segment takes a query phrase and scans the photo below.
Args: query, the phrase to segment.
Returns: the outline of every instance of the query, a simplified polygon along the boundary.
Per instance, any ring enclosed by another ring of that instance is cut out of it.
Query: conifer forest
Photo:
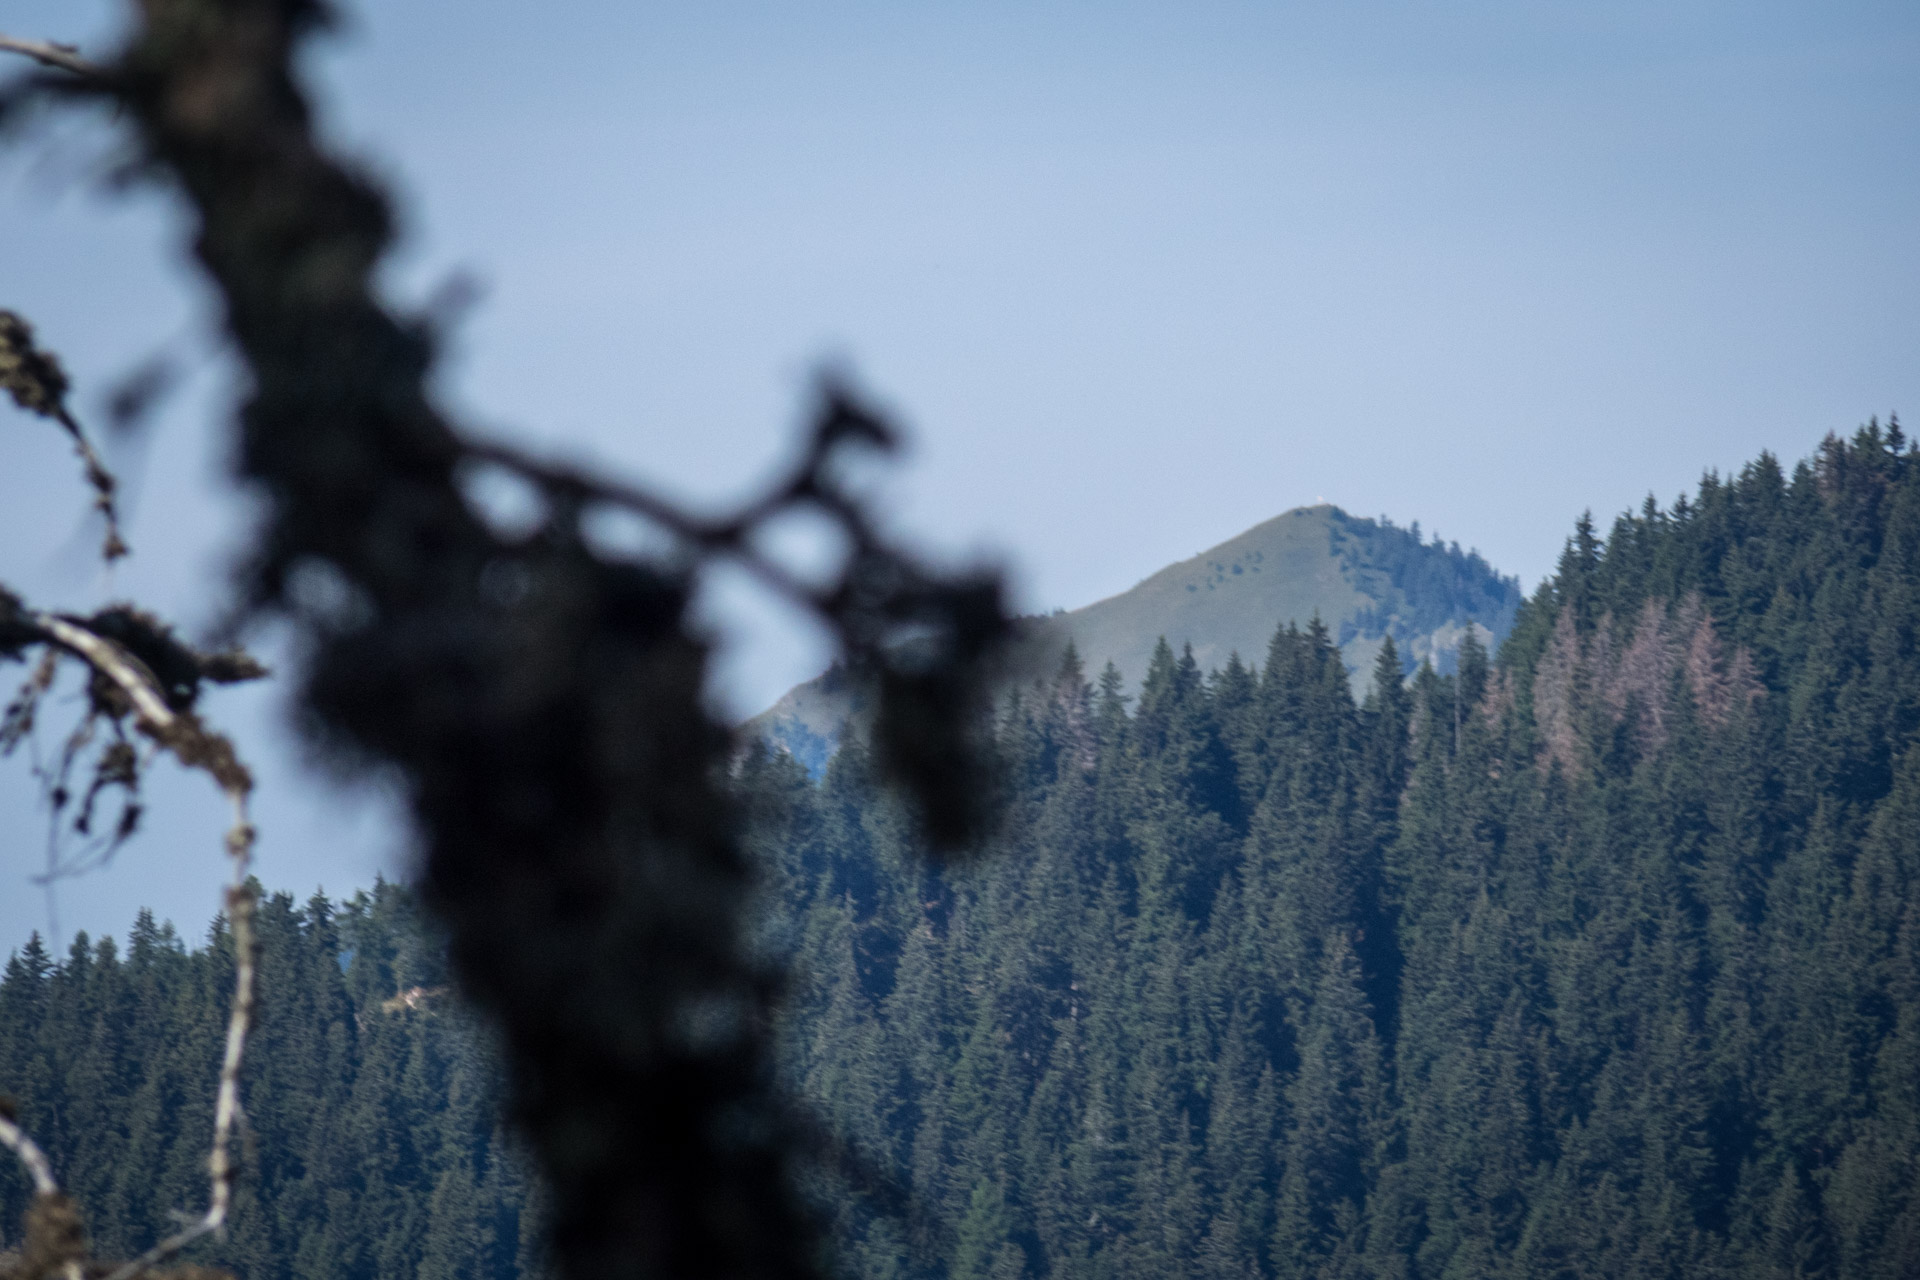
[[[816,777],[786,752],[750,745],[731,770],[760,884],[750,946],[783,980],[774,1057],[809,1158],[791,1170],[821,1226],[823,1267],[862,1280],[1604,1277],[1911,1278],[1920,1272],[1920,456],[1895,424],[1874,423],[1788,469],[1769,456],[1600,528],[1583,519],[1495,652],[1467,637],[1455,671],[1410,670],[1390,645],[1357,689],[1325,627],[1281,627],[1268,648],[1209,671],[1165,643],[1137,691],[1072,654],[994,705],[999,825],[966,856],[930,860],[913,813],[856,735]],[[499,1105],[510,1090],[481,1015],[464,1010],[441,938],[406,890],[387,884],[342,903],[267,896],[258,913],[263,998],[247,1071],[242,1173],[230,1232],[194,1255],[250,1280],[500,1280],[545,1274],[548,1201]],[[0,980],[0,1076],[17,1117],[53,1151],[103,1253],[137,1252],[199,1181],[233,952],[224,924],[189,940],[143,916],[123,942],[78,938],[63,956],[29,943]],[[0,1248],[29,1204],[30,1183],[0,1166]]]

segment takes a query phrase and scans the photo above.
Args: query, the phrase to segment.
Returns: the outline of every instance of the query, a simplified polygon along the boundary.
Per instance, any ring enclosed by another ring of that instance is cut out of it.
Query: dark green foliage
[[[1560,1277],[1920,1275],[1920,709],[1920,466],[1897,433],[1871,426],[1788,475],[1768,457],[1664,511],[1650,502],[1602,535],[1584,519],[1496,661],[1468,642],[1452,675],[1423,670],[1406,685],[1390,652],[1358,707],[1325,631],[1282,629],[1259,669],[1235,660],[1210,677],[1163,645],[1129,714],[1113,679],[1090,689],[1072,657],[1053,682],[1021,691],[999,723],[1013,801],[997,857],[966,873],[931,874],[851,754],[816,795],[789,781],[787,817],[761,833],[786,941],[806,977],[788,1025],[791,1079],[862,1157],[906,1191],[914,1212],[880,1270],[862,1250],[888,1216],[878,1197],[822,1169],[818,1192],[840,1223],[847,1271],[859,1275]],[[750,778],[785,778],[797,765],[756,754]]]
[[[788,1066],[806,1101],[910,1202],[903,1247],[888,1252],[886,1266],[906,1275],[1233,1276],[1361,1267],[1370,1187],[1399,1149],[1380,994],[1398,982],[1384,860],[1406,771],[1411,706],[1394,653],[1382,656],[1388,682],[1357,708],[1334,640],[1318,625],[1279,632],[1261,669],[1234,661],[1212,678],[1163,644],[1130,714],[1111,675],[1092,688],[1070,652],[1056,675],[1013,698],[998,725],[1011,799],[997,856],[969,870],[930,870],[892,806],[870,788],[858,748],[843,752],[816,793],[791,758],[757,750],[742,765],[746,790],[779,792],[787,801],[757,832],[781,934],[805,975],[787,1018]],[[817,1195],[839,1223],[847,1271],[876,1275],[866,1249],[888,1214],[875,1193],[848,1183],[828,1161],[818,1172]]]
[[[1320,1277],[1855,1277],[1900,1280],[1920,1264],[1920,460],[1873,427],[1787,477],[1767,459],[1663,513],[1651,504],[1600,540],[1585,523],[1497,659],[1464,644],[1456,673],[1403,680],[1390,650],[1357,706],[1332,638],[1318,625],[1280,630],[1259,668],[1234,660],[1212,676],[1163,645],[1133,708],[1112,669],[1090,684],[1075,655],[1006,704],[997,722],[1007,814],[994,857],[946,869],[927,861],[903,803],[876,787],[864,748],[843,748],[817,785],[793,757],[756,746],[737,765],[766,897],[755,946],[797,966],[781,1028],[783,1068],[819,1136],[807,1181],[843,1274],[887,1280]],[[390,890],[342,912],[275,899],[260,916],[275,993],[254,1067],[255,1183],[226,1255],[250,1276],[507,1276],[536,1253],[517,1209],[535,1197],[493,1130],[490,1070],[452,1013],[381,1011],[393,993],[440,982],[438,952]],[[193,1195],[223,972],[221,940],[194,956],[143,919],[126,950],[81,944],[58,966],[35,943],[14,957],[0,992],[0,1065],[115,1246]]]
[[[448,994],[441,946],[428,938],[407,894],[385,884],[339,907],[317,896],[301,908],[286,894],[267,898],[260,911],[262,1002],[245,1074],[249,1134],[233,1228],[224,1240],[198,1246],[194,1258],[252,1280],[488,1279],[535,1274],[539,1256],[522,1159],[500,1130],[500,1070],[481,1030]],[[9,1083],[23,1124],[46,1144],[60,1178],[82,1207],[97,1255],[136,1255],[170,1228],[172,1210],[195,1209],[205,1196],[212,1099],[231,974],[230,938],[219,923],[196,951],[142,912],[123,956],[113,942],[77,938],[64,964],[52,964],[37,937],[12,957],[0,982],[0,1077]],[[0,1247],[16,1237],[29,1190],[15,1163],[0,1164]]]

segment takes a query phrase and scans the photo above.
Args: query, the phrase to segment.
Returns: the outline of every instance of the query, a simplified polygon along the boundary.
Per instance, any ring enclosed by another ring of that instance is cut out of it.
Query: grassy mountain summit
[[[1421,540],[1418,533],[1323,504],[1291,510],[1190,559],[1168,566],[1119,595],[1037,622],[1040,637],[1073,640],[1092,671],[1112,660],[1131,687],[1144,678],[1155,644],[1164,635],[1176,648],[1189,643],[1202,671],[1223,667],[1232,653],[1256,661],[1263,657],[1276,627],[1291,622],[1304,626],[1317,615],[1334,635],[1350,673],[1369,670],[1385,636],[1391,636],[1412,667],[1429,658],[1442,673],[1449,671],[1466,626],[1475,624],[1497,641],[1508,631],[1522,597],[1516,580],[1499,576],[1478,554]]]
[[[1499,575],[1479,554],[1422,539],[1417,522],[1410,528],[1352,515],[1329,503],[1290,510],[1187,560],[1165,567],[1127,591],[1074,610],[1030,620],[1017,671],[1049,673],[1070,639],[1093,673],[1111,660],[1130,687],[1137,687],[1162,636],[1177,648],[1190,644],[1201,671],[1224,667],[1233,652],[1255,663],[1264,656],[1276,627],[1321,619],[1335,639],[1350,674],[1368,672],[1385,638],[1391,636],[1410,669],[1429,660],[1442,675],[1453,670],[1458,645],[1471,625],[1490,646],[1506,636],[1522,598],[1517,580]],[[849,716],[858,710],[851,681],[840,670],[834,670],[795,688],[750,725],[817,770],[831,753]]]

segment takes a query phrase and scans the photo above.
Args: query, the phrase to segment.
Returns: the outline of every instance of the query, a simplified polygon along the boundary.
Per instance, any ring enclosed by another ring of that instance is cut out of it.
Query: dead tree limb
[[[19,39],[0,32],[0,52],[9,52],[23,56],[47,67],[85,78],[97,78],[102,75],[102,68],[80,56],[76,46],[56,42]]]
[[[40,1238],[28,1240],[29,1248],[43,1255],[40,1260],[51,1264],[65,1280],[83,1280],[81,1243],[74,1231],[57,1233],[65,1238],[49,1239],[43,1224],[72,1219],[72,1211],[53,1174],[50,1162],[44,1152],[4,1108],[0,1108],[0,1143],[14,1152],[28,1173],[34,1188],[37,1214],[29,1214],[29,1233]],[[44,1257],[48,1253],[63,1255],[55,1257]]]
[[[87,722],[132,720],[133,729],[188,768],[206,773],[227,797],[234,815],[224,841],[232,875],[223,902],[235,953],[235,980],[216,1092],[208,1206],[194,1221],[144,1254],[111,1272],[111,1280],[132,1280],[223,1225],[231,1208],[234,1171],[231,1144],[241,1113],[239,1077],[255,1001],[254,890],[249,876],[255,835],[248,811],[253,780],[228,739],[207,727],[193,708],[201,683],[254,679],[265,671],[242,653],[203,655],[175,641],[168,627],[124,605],[84,618],[31,610],[0,586],[0,658],[21,657],[30,646],[43,647],[42,660],[0,729],[6,748],[31,731],[35,701],[49,689],[60,654],[76,659],[89,671]],[[54,356],[35,347],[29,326],[15,314],[0,311],[0,382],[25,409],[61,422],[79,447],[110,532],[102,555],[109,560],[125,553],[112,504],[114,483],[65,407],[66,378]],[[0,1115],[0,1142],[17,1153],[34,1182],[36,1209],[29,1222],[44,1262],[72,1280],[80,1280],[85,1249],[77,1211],[61,1194],[46,1155],[10,1115]],[[101,763],[87,804],[109,776],[120,785],[132,785],[139,767],[129,747]],[[119,838],[131,830],[123,820]]]
[[[59,1195],[59,1187],[45,1153],[19,1125],[15,1118],[0,1109],[0,1143],[14,1152],[26,1170],[33,1184],[36,1195]]]
[[[0,389],[6,390],[21,409],[56,422],[69,437],[82,462],[87,482],[94,493],[94,505],[107,523],[101,555],[109,564],[130,551],[121,534],[117,502],[117,480],[101,461],[86,434],[67,406],[68,379],[55,355],[35,346],[32,328],[20,315],[0,308]]]
[[[210,1186],[207,1207],[194,1221],[141,1256],[111,1271],[107,1280],[132,1280],[225,1224],[231,1207],[234,1173],[232,1142],[241,1114],[240,1073],[253,1017],[257,963],[253,920],[256,904],[250,877],[255,831],[248,814],[252,779],[227,737],[209,729],[191,707],[191,691],[167,687],[151,666],[123,642],[103,633],[102,622],[21,609],[11,597],[0,591],[0,656],[38,641],[82,661],[98,680],[89,692],[96,713],[110,717],[130,715],[135,729],[187,767],[207,774],[228,798],[234,816],[223,841],[232,874],[223,899],[234,951],[235,977],[217,1086],[214,1129],[208,1163]],[[59,1193],[45,1156],[10,1120],[0,1124],[0,1141],[16,1150],[27,1165],[39,1196]],[[228,654],[209,659],[193,654],[213,678],[232,674],[238,659]],[[110,611],[102,615],[125,633],[127,611]],[[174,654],[157,648],[172,667],[189,651],[178,645]],[[148,647],[157,644],[165,633],[152,629],[140,637]]]

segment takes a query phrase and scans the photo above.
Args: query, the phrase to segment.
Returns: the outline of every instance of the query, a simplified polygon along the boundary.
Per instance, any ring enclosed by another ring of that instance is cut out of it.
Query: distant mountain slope
[[[1316,615],[1329,627],[1352,673],[1369,669],[1384,637],[1391,634],[1410,669],[1429,658],[1445,673],[1468,623],[1477,623],[1498,639],[1510,626],[1521,598],[1517,582],[1497,574],[1479,555],[1421,542],[1416,534],[1324,504],[1286,512],[1210,550],[1161,570],[1128,591],[1037,624],[1040,637],[1057,637],[1056,649],[1071,637],[1093,673],[1112,660],[1130,686],[1143,679],[1156,642],[1164,635],[1175,647],[1190,643],[1202,671],[1223,667],[1232,652],[1254,662],[1262,660],[1276,627],[1291,621],[1304,626]]]
[[[1429,659],[1442,674],[1452,670],[1455,653],[1468,625],[1476,625],[1490,644],[1506,636],[1521,600],[1518,580],[1501,576],[1476,553],[1422,541],[1418,532],[1320,505],[1288,511],[1186,561],[1163,568],[1128,591],[1073,611],[1030,620],[1018,668],[1045,671],[1072,640],[1092,674],[1111,660],[1131,688],[1144,677],[1153,649],[1162,635],[1177,648],[1189,643],[1203,671],[1223,666],[1234,651],[1255,664],[1263,659],[1275,629],[1290,622],[1304,626],[1317,615],[1331,632],[1351,673],[1369,669],[1385,637],[1392,636],[1409,670]],[[766,735],[817,772],[831,754],[848,719],[857,710],[851,681],[836,669],[795,688],[747,728]]]

